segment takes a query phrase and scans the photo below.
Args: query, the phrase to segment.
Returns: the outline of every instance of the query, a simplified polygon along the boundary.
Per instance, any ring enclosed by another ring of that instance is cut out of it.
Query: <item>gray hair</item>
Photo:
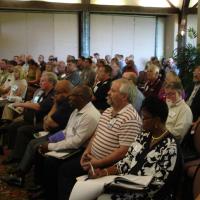
[[[147,70],[152,70],[156,73],[159,73],[160,69],[157,65],[151,64],[147,67]]]
[[[184,90],[182,85],[181,82],[174,82],[167,84],[165,87],[165,89],[171,89],[175,90],[181,95]]]
[[[55,86],[57,82],[57,75],[55,73],[51,72],[44,72],[43,71],[42,76],[46,76],[49,82],[52,83],[53,86]]]
[[[134,101],[135,103],[136,96],[137,94],[136,87],[133,83],[126,79],[123,78],[119,79],[118,79],[112,82],[116,82],[120,83],[119,93],[120,92],[122,94],[127,94],[128,96],[128,102],[132,104],[133,104]]]

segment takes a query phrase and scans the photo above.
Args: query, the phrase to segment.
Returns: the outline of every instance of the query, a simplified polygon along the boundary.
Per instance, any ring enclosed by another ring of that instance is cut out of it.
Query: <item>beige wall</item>
[[[39,54],[43,54],[46,58],[51,54],[55,55],[60,60],[66,60],[66,55],[70,54],[78,56],[78,18],[77,14],[65,14],[43,13],[29,13],[7,12],[0,12],[0,58],[4,58],[11,59],[14,55],[25,54],[31,54],[36,60]]]
[[[171,15],[166,18],[165,39],[165,54],[166,58],[171,57],[174,49],[177,48],[177,44],[176,37],[178,33],[178,16],[176,15]]]
[[[150,57],[155,55],[155,51],[156,17],[152,16],[144,16],[122,15],[108,15],[92,14],[90,19],[91,23],[90,30],[90,55],[98,51],[103,58],[107,54],[113,56],[117,53],[122,54],[126,57],[133,53],[135,62],[139,70],[143,70],[146,63],[150,58]],[[159,41],[159,45],[158,52],[160,49],[160,57],[163,52],[162,45],[163,45],[164,31],[160,30]],[[164,28],[162,25],[160,29]],[[164,23],[162,20],[160,23]]]

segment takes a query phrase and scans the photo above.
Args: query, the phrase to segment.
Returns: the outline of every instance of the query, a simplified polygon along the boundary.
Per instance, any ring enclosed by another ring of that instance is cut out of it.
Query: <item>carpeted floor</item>
[[[0,180],[0,200],[28,200],[28,195],[25,189],[26,188],[21,188],[7,185],[7,184]],[[8,154],[8,150],[6,149],[4,149],[4,154],[6,155],[0,155],[0,177],[7,174],[7,170],[9,166],[7,165],[2,165],[1,162]]]

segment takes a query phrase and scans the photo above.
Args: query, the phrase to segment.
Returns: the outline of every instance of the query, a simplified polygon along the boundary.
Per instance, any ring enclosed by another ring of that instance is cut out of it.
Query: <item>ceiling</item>
[[[190,8],[197,7],[198,1],[199,0],[90,0],[90,4],[105,5],[125,5],[132,6],[151,7],[159,7],[166,8],[175,7],[181,9],[183,5],[183,4],[187,4],[187,8]],[[80,3],[83,1],[79,0],[33,0],[36,1],[50,2],[59,3]],[[18,1],[33,1],[31,0],[15,0]]]
[[[176,14],[180,15],[180,14],[184,15],[191,14],[197,14],[197,10],[198,0],[0,0],[0,10],[21,10],[44,11],[54,11],[58,12],[73,11],[84,11],[106,13],[126,13],[128,14],[133,13],[138,14],[167,15]]]

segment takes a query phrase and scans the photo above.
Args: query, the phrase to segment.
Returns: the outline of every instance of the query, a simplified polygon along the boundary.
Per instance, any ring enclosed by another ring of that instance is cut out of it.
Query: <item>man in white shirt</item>
[[[47,143],[41,146],[38,150],[43,153],[54,150],[55,151],[67,149],[77,149],[84,148],[94,132],[97,126],[100,117],[100,113],[94,106],[91,102],[92,97],[92,93],[91,89],[87,86],[83,85],[82,87],[81,85],[74,88],[74,89],[69,97],[69,103],[76,108],[72,113],[69,120],[67,125],[63,132],[65,139],[61,141],[53,143]],[[59,167],[63,162],[68,163],[73,163],[73,161],[80,161],[81,155],[82,155],[82,151],[71,158],[64,160],[60,160],[53,158],[49,157],[45,158],[44,165],[36,162],[36,171],[42,174],[37,174],[37,176],[40,180],[40,177],[44,177],[44,185],[46,193],[45,194],[46,199],[56,199],[55,195],[57,186],[57,171]],[[77,167],[73,166],[71,170]],[[41,170],[42,167],[45,170]]]

